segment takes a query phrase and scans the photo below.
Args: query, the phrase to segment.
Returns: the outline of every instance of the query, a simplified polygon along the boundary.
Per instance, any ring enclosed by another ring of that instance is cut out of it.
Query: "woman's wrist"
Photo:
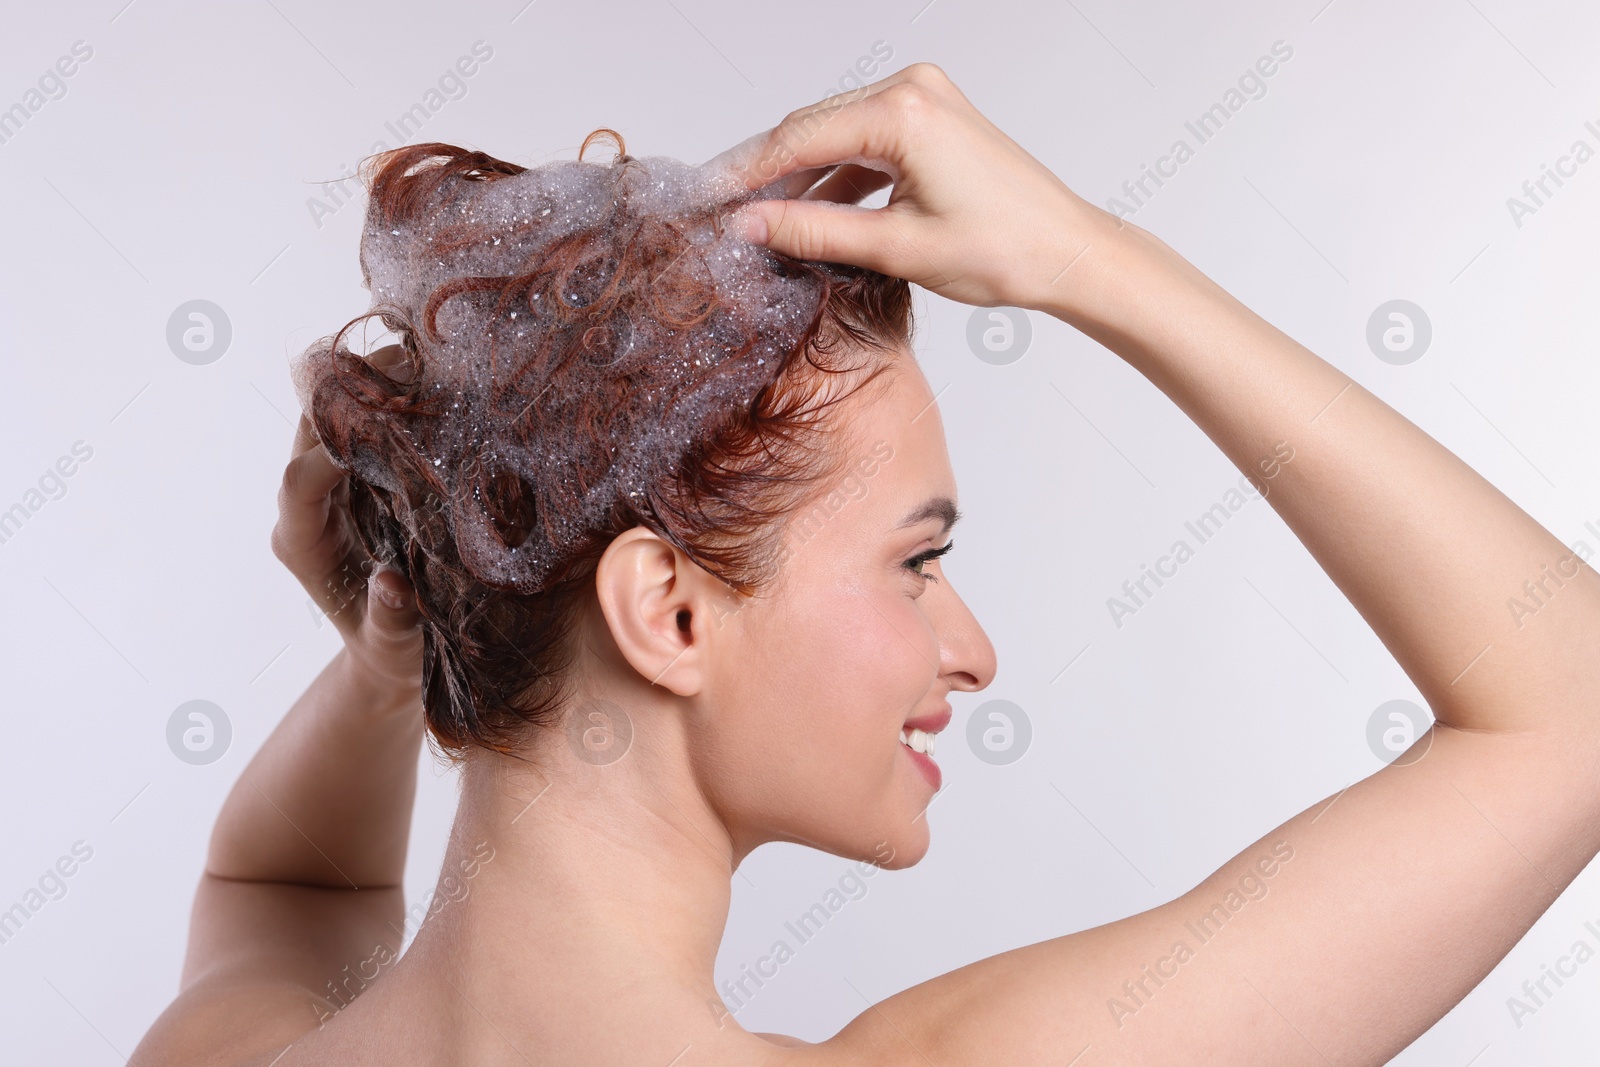
[[[1249,312],[1224,290],[1154,234],[1082,200],[1061,227],[1071,264],[1048,286],[1036,309],[1062,320],[1114,352],[1144,374],[1160,376],[1160,362],[1178,356],[1191,339],[1187,334],[1202,321],[1216,327],[1219,315],[1230,321],[1236,312]]]
[[[1057,253],[1047,269],[1052,276],[1039,279],[1043,286],[1034,302],[1036,309],[1091,333],[1127,327],[1127,316],[1136,310],[1131,301],[1164,274],[1170,274],[1176,254],[1155,235],[1074,195],[1051,227],[1059,236],[1056,241]]]
[[[338,703],[352,714],[373,715],[385,718],[400,718],[412,714],[421,715],[421,697],[419,685],[383,676],[364,664],[346,648],[341,648],[331,666],[338,683]]]

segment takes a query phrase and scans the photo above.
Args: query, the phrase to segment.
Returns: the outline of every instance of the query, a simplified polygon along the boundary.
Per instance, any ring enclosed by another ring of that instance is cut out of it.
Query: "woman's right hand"
[[[420,703],[422,634],[413,588],[394,566],[378,566],[363,549],[348,510],[348,480],[322,447],[307,416],[301,415],[279,495],[279,517],[272,536],[273,552],[298,580],[340,632],[352,677],[374,706],[414,709]],[[370,357],[381,364],[399,357],[385,349]]]
[[[1076,195],[1057,177],[979,112],[937,65],[919,62],[858,90],[791,113],[778,126],[747,141],[714,160],[754,190],[787,178],[791,194],[805,188],[828,167],[838,168],[801,199],[779,198],[751,203],[737,214],[751,240],[796,258],[854,264],[908,280],[952,300],[979,306],[1012,306],[1057,312],[1073,305],[1072,292],[1104,282],[1079,259],[1094,246],[1131,227]],[[888,206],[868,210],[843,201],[855,201],[892,183]]]

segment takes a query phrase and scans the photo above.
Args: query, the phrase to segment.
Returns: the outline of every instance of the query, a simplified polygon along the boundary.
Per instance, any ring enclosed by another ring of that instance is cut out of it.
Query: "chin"
[[[886,870],[898,870],[911,867],[922,860],[930,847],[930,830],[924,807],[899,810],[874,831],[864,835],[859,827],[852,828],[849,849],[833,850],[848,858],[863,860]]]
[[[791,826],[785,831],[768,835],[767,840],[788,842],[802,845],[850,860],[869,863],[885,870],[898,870],[913,866],[926,855],[930,842],[930,834],[926,815],[921,807],[903,809],[897,806],[894,810],[877,816],[868,825],[856,819],[846,826],[830,825]]]
[[[930,847],[930,836],[924,816],[911,829],[902,831],[898,836],[900,840],[889,840],[880,855],[872,858],[883,870],[898,870],[912,867],[923,859]]]

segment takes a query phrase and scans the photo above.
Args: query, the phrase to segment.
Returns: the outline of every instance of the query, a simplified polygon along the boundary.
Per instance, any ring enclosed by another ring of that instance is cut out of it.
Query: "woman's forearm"
[[[223,878],[363,889],[400,884],[403,873],[423,727],[421,701],[362,677],[346,650],[341,649],[301,696],[242,773],[218,817],[211,841],[206,873]]]
[[[1592,737],[1600,723],[1594,703],[1600,690],[1600,578],[1557,539],[1442,445],[1355,382],[1255,314],[1148,232],[1102,214],[1098,235],[1068,278],[1080,283],[1049,310],[1115,351],[1173,400],[1255,484],[1382,640],[1445,724],[1470,730],[1513,730],[1579,727]],[[1535,612],[1511,611],[1514,599]]]

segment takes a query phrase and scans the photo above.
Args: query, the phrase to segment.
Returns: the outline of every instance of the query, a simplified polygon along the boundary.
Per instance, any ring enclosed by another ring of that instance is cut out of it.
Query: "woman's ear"
[[[596,594],[605,622],[620,653],[649,684],[658,684],[680,696],[693,696],[701,690],[706,676],[705,658],[714,610],[711,598],[721,584],[678,549],[642,525],[616,536],[601,556],[595,574]]]

